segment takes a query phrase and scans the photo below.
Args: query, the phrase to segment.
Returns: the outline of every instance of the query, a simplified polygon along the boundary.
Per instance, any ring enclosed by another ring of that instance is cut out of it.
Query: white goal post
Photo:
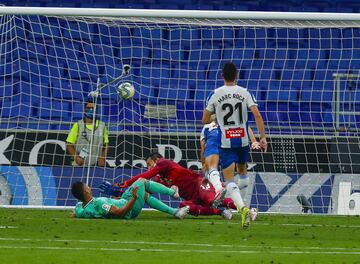
[[[76,8],[9,7],[0,6],[0,205],[34,207],[73,206],[75,202],[70,190],[71,183],[77,180],[88,182],[98,196],[97,186],[104,180],[120,182],[144,170],[146,157],[154,150],[182,165],[196,170],[200,168],[199,134],[201,129],[201,116],[207,96],[216,88],[222,85],[221,69],[224,62],[233,61],[239,69],[238,84],[247,88],[256,98],[265,123],[270,145],[268,153],[252,152],[249,164],[250,185],[246,197],[247,203],[263,212],[292,213],[308,212],[326,214],[360,214],[360,150],[359,146],[360,110],[360,14],[336,13],[250,12],[230,11],[156,10]],[[84,102],[93,94],[97,99],[95,117],[105,123],[109,133],[109,148],[105,168],[97,166],[74,167],[66,150],[66,139],[72,124],[83,118]],[[125,81],[134,84],[135,94],[131,100],[123,100],[116,94],[116,86]],[[160,198],[177,207],[177,202],[165,197]],[[123,75],[123,65],[129,65],[129,74]],[[249,124],[256,131],[255,123],[251,118]]]

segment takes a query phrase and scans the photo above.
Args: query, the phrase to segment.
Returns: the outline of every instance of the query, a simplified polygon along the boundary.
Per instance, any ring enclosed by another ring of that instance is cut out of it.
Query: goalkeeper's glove
[[[123,192],[120,186],[118,185],[114,185],[107,181],[103,181],[98,187],[99,188],[101,193],[103,193],[107,195],[114,196],[121,196]]]

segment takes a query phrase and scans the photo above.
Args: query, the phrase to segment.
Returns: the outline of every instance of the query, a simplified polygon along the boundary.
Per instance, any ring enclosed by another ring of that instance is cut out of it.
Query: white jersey
[[[216,122],[212,122],[203,126],[203,128],[201,132],[200,139],[200,143],[203,139],[204,140],[206,141],[208,139],[209,135],[212,137],[214,137],[217,133],[218,126]]]
[[[211,97],[206,108],[210,112],[216,114],[217,122],[221,130],[221,148],[233,148],[244,147],[249,145],[247,126],[248,116],[248,111],[252,106],[257,105],[255,98],[244,88],[236,85],[234,86],[223,86],[215,90],[215,92]]]

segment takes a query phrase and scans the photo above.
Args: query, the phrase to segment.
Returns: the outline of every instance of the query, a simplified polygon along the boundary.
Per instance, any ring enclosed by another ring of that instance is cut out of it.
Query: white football
[[[122,98],[126,100],[130,99],[134,96],[135,92],[135,88],[134,87],[131,83],[127,82],[123,82],[125,83],[121,83],[117,88],[117,94]]]

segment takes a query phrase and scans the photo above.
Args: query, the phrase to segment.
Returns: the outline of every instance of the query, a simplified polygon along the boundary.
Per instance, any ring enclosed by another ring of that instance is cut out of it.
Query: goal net
[[[73,206],[76,202],[71,193],[71,183],[78,180],[86,182],[93,188],[95,196],[99,195],[97,187],[102,181],[121,182],[145,170],[147,156],[154,150],[186,167],[196,170],[201,169],[199,135],[202,127],[201,119],[206,99],[216,88],[222,85],[221,70],[225,62],[234,61],[239,71],[238,84],[248,89],[255,97],[264,119],[270,147],[267,153],[253,151],[249,165],[250,184],[245,201],[262,212],[296,213],[304,212],[341,214],[360,214],[360,161],[359,139],[360,111],[360,17],[352,13],[348,16],[319,14],[215,12],[75,9],[17,8],[0,7],[0,166],[0,204],[28,206]],[[72,166],[72,156],[66,151],[66,140],[73,124],[84,118],[84,106],[89,97],[96,100],[96,119],[105,123],[109,134],[106,166]],[[131,82],[137,91],[131,100],[122,100],[115,90],[122,82]],[[175,207],[179,204],[168,197],[160,197]],[[131,65],[129,75],[123,75],[123,65]],[[249,125],[257,133],[255,122],[250,115]],[[88,94],[100,88],[99,95],[93,98]]]

